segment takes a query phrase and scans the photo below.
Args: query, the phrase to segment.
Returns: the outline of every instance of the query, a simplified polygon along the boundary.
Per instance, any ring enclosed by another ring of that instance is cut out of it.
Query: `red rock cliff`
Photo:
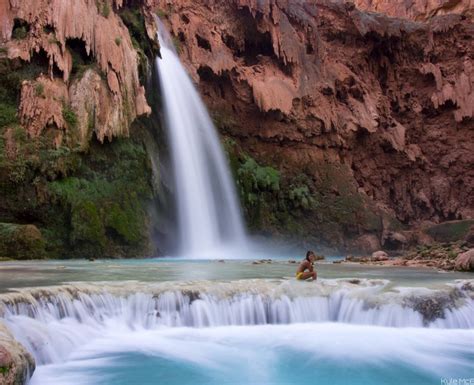
[[[277,166],[283,173],[296,174],[304,170],[315,181],[321,178],[321,164],[332,164],[348,171],[348,179],[358,192],[376,204],[378,208],[407,224],[415,224],[425,220],[437,221],[472,218],[474,211],[474,125],[473,121],[474,95],[474,26],[468,17],[454,14],[435,18],[426,23],[390,18],[379,14],[362,12],[353,5],[323,1],[302,2],[298,1],[207,0],[158,1],[157,5],[166,13],[169,27],[179,43],[181,56],[201,90],[211,110],[229,114],[237,125],[225,133],[237,139],[244,148],[260,160]],[[340,194],[336,185],[333,194]]]
[[[144,89],[139,83],[137,54],[132,44],[129,32],[115,11],[122,7],[123,0],[108,1],[82,0],[69,1],[57,0],[5,0],[0,3],[0,41],[9,59],[22,61],[47,63],[48,71],[35,80],[25,80],[22,85],[19,118],[31,137],[37,137],[46,129],[54,130],[57,147],[62,143],[63,136],[74,135],[79,144],[85,145],[94,131],[99,141],[116,136],[128,136],[130,123],[139,115],[150,113],[150,108],[145,100]],[[76,115],[74,133],[68,132],[67,114],[62,113],[65,109]],[[78,69],[74,67],[75,55],[92,65]],[[16,29],[22,33],[14,37]],[[82,72],[79,77],[72,72]]]

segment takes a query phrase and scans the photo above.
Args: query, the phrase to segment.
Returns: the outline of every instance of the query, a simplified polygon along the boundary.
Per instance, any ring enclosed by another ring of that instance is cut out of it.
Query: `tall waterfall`
[[[162,59],[156,58],[156,67],[159,74],[167,132],[171,149],[177,200],[180,254],[205,257],[216,256],[220,257],[224,249],[245,245],[245,232],[237,196],[229,170],[227,159],[224,155],[214,126],[204,104],[179,59],[174,48],[172,41],[163,24],[157,19]]]

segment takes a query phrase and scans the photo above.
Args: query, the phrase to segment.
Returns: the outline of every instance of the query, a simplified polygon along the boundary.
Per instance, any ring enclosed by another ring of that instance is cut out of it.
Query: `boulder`
[[[23,346],[17,342],[5,326],[0,321],[0,384],[5,385],[21,385],[26,383],[35,369],[35,362],[31,354],[27,352]]]
[[[385,261],[389,259],[389,257],[387,253],[381,250],[380,250],[373,253],[372,253],[371,257],[372,261]]]
[[[455,269],[459,271],[474,271],[474,248],[471,249],[458,255],[455,261]]]

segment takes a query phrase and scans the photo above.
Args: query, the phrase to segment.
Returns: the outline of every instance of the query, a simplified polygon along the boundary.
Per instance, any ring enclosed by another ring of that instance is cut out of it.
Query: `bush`
[[[63,105],[62,115],[64,120],[65,120],[69,127],[74,128],[77,126],[78,121],[76,113],[72,110],[70,106],[65,105],[64,107]]]
[[[28,33],[27,29],[25,26],[21,26],[19,27],[14,29],[12,33],[12,38],[17,40],[21,40],[26,38]]]
[[[37,83],[35,87],[35,95],[39,97],[44,95],[44,85],[41,83]]]
[[[4,103],[0,103],[0,127],[8,126],[8,125],[17,123],[18,121],[17,115],[17,111],[15,106]]]
[[[110,14],[111,11],[110,6],[107,0],[105,0],[102,6],[101,13],[105,18],[108,18]]]

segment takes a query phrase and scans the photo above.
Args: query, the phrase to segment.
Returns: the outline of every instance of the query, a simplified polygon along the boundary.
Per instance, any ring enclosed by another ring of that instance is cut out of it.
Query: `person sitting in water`
[[[316,259],[316,257],[313,251],[309,251],[306,253],[306,257],[300,264],[296,272],[296,279],[299,280],[306,280],[310,278],[314,280],[318,279],[317,278],[317,273],[314,269],[314,268],[313,264]]]

